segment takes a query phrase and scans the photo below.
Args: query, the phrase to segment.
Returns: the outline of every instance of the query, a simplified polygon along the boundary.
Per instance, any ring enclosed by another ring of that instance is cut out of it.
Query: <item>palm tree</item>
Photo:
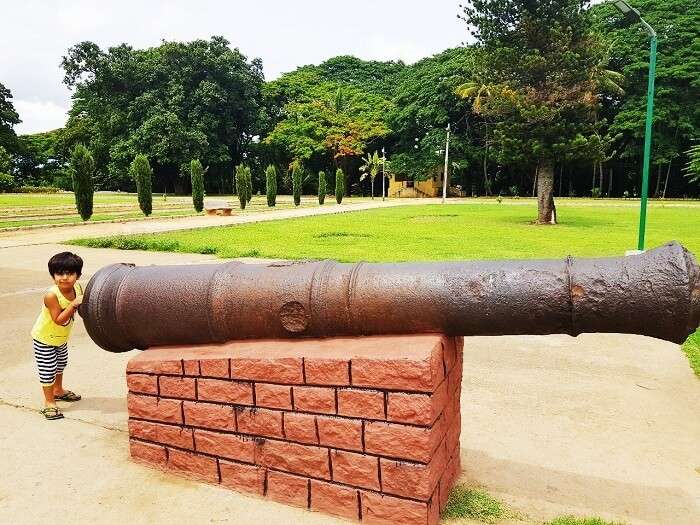
[[[696,144],[689,149],[686,153],[688,156],[688,162],[684,169],[686,173],[685,177],[688,177],[690,181],[696,183],[700,183],[700,144]]]
[[[374,182],[375,178],[379,171],[380,167],[381,160],[379,156],[377,150],[372,154],[367,153],[367,157],[363,157],[363,164],[359,169],[364,173],[360,178],[360,182],[369,174],[371,181],[371,198],[374,199]]]

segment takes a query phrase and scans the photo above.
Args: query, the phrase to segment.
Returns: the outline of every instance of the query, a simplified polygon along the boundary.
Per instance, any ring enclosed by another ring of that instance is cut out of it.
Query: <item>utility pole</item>
[[[386,158],[385,153],[385,149],[386,148],[382,147],[382,201],[386,200],[385,199],[385,179],[386,175],[385,168],[385,164]]]
[[[448,123],[446,130],[446,140],[445,157],[445,161],[443,179],[443,183],[442,204],[445,204],[446,200],[447,190],[448,166],[449,152],[450,130],[450,124]]]

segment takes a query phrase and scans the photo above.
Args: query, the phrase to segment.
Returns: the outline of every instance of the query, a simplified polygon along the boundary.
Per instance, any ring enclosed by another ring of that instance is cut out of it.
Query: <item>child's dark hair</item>
[[[48,270],[52,277],[58,274],[66,272],[71,273],[76,273],[79,278],[82,272],[83,262],[82,258],[75,254],[70,252],[61,252],[51,257],[48,263]]]

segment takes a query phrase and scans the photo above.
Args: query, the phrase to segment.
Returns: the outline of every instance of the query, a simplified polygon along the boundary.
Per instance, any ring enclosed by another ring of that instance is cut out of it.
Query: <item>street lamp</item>
[[[648,85],[644,152],[641,194],[641,202],[638,245],[638,250],[643,251],[645,239],[646,213],[648,194],[649,170],[651,147],[654,89],[656,62],[657,34],[654,30],[641,16],[639,11],[631,6],[626,0],[615,0],[613,3],[618,10],[630,21],[641,23],[650,37],[650,55]]]

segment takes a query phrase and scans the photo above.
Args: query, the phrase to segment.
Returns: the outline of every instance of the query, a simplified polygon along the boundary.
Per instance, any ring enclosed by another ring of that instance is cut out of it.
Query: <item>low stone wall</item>
[[[168,347],[146,350],[129,361],[127,371],[130,448],[133,459],[188,477],[310,509],[369,523],[435,524],[460,471],[460,400],[463,339],[432,335],[238,342],[219,345]]]

